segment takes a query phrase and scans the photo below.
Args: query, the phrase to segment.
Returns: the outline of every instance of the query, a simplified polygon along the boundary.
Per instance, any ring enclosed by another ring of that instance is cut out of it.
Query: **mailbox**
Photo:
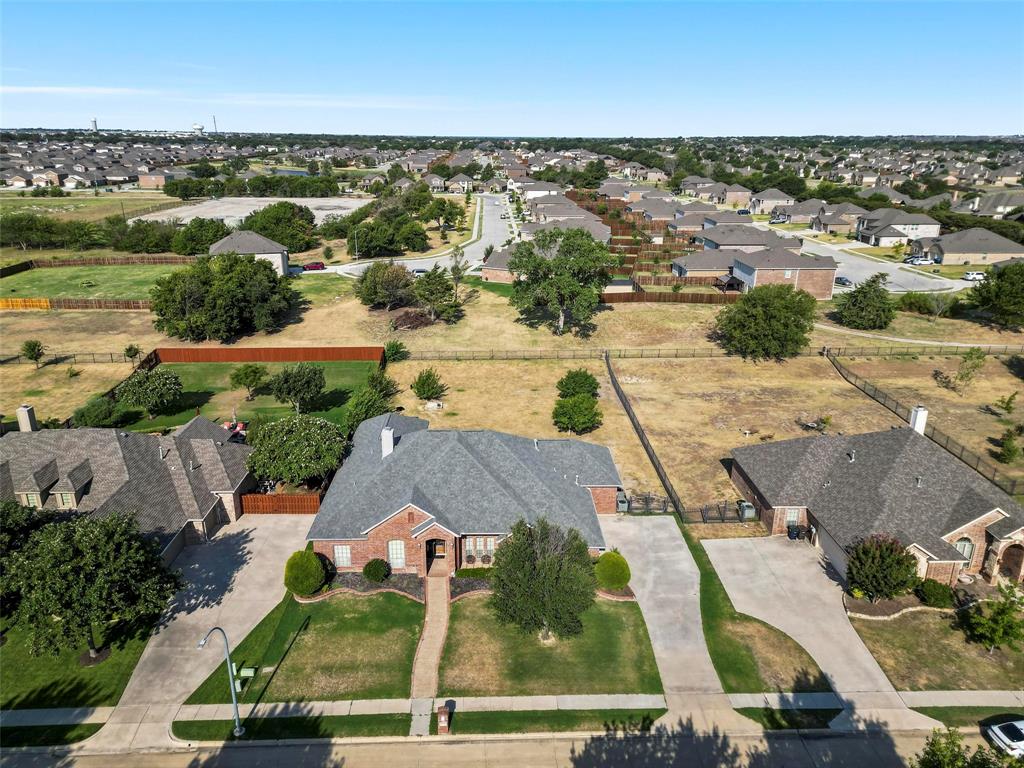
[[[449,733],[449,710],[447,706],[443,705],[437,708],[437,729],[438,735],[445,735]]]

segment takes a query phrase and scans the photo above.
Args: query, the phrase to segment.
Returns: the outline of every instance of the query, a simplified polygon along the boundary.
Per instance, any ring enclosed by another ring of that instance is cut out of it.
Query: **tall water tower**
[[[192,130],[195,136],[203,136],[205,130],[203,125],[195,122],[192,126]]]
[[[91,121],[91,130],[94,134],[98,132],[98,127],[97,120],[94,116]]]

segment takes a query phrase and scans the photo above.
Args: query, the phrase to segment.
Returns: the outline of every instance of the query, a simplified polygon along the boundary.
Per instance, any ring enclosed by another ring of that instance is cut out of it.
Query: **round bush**
[[[917,595],[925,605],[932,607],[943,608],[951,608],[954,604],[954,594],[951,587],[933,579],[924,579],[915,590]]]
[[[324,568],[318,555],[310,550],[300,550],[292,554],[286,563],[284,581],[286,587],[290,592],[302,596],[307,596],[313,594],[323,585],[325,578]]]
[[[595,575],[600,588],[607,590],[616,591],[624,589],[629,583],[631,576],[630,570],[627,562],[621,554],[615,551],[610,551],[602,554],[599,558],[595,567]]]
[[[390,574],[390,566],[385,560],[378,558],[371,560],[364,565],[362,573],[365,578],[376,583],[380,583],[387,579]]]

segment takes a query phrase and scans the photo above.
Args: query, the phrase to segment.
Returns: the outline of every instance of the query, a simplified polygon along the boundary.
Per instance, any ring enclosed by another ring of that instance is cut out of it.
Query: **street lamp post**
[[[233,733],[236,738],[240,738],[244,733],[244,729],[241,724],[240,719],[236,692],[234,672],[230,654],[229,642],[225,631],[220,626],[211,628],[204,638],[198,643],[197,648],[200,649],[204,648],[210,636],[215,632],[220,632],[224,641],[224,655],[228,673],[235,725]]]

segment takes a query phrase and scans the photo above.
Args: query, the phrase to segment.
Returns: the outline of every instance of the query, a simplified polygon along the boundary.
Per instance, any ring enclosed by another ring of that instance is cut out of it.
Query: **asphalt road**
[[[878,272],[884,272],[889,276],[888,289],[896,293],[915,291],[929,292],[965,289],[969,284],[964,281],[926,275],[900,264],[873,259],[866,256],[857,255],[834,246],[805,238],[801,253],[832,256],[840,266],[836,275],[850,278],[855,284],[859,284]]]

